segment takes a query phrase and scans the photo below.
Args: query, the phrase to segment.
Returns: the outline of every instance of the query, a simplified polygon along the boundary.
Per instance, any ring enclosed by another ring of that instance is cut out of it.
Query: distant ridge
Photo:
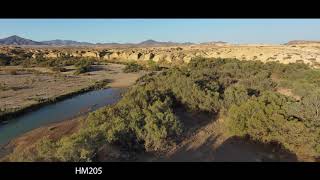
[[[170,46],[185,45],[190,45],[195,43],[186,42],[184,43],[171,42],[170,41],[168,42],[161,42],[150,39],[149,40],[143,41],[137,44],[137,45],[142,46]]]
[[[0,44],[7,45],[46,45],[40,42],[34,41],[32,40],[19,37],[19,36],[14,35],[6,38],[0,39]]]
[[[156,41],[151,39],[137,43],[98,43],[80,42],[71,40],[67,40],[55,39],[57,40],[40,41],[40,42],[27,39],[14,35],[9,37],[1,39],[0,40],[0,45],[37,45],[58,46],[136,46],[140,47],[159,46],[166,46],[191,45],[195,43],[187,42],[183,43],[171,42],[164,42]]]
[[[320,41],[316,41],[306,40],[292,40],[294,41],[290,41],[284,44],[285,45],[292,45],[303,44],[316,43],[320,43]]]

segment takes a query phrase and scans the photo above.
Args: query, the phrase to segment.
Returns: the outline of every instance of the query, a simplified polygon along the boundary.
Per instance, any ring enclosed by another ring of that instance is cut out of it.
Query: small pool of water
[[[69,119],[78,115],[86,112],[93,111],[99,108],[107,105],[116,103],[121,97],[121,93],[125,89],[117,88],[109,88],[107,89],[97,90],[88,92],[78,95],[72,97],[52,104],[46,105],[34,111],[30,112],[24,114],[14,118],[7,121],[7,124],[0,124],[0,145],[6,144],[11,140],[27,132],[39,127],[50,123],[57,122],[64,120]]]

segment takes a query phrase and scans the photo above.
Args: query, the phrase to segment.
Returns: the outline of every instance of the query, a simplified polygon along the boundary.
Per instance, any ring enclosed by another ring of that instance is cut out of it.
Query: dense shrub
[[[86,66],[82,66],[78,67],[74,73],[76,75],[77,75],[88,72],[90,71],[91,67],[92,66],[88,65]]]
[[[63,138],[57,142],[49,141],[46,139],[40,141],[33,152],[33,156],[28,156],[32,152],[23,150],[21,153],[13,153],[10,160],[23,161],[86,161],[94,161],[97,150],[104,144],[109,143],[118,145],[127,150],[138,151],[144,150],[148,151],[161,150],[174,143],[175,139],[182,131],[182,124],[174,114],[172,109],[174,101],[171,93],[145,89],[145,87],[137,87],[132,89],[115,105],[100,109],[90,114],[86,121],[86,128],[82,129],[78,132],[68,137]]]
[[[223,104],[225,109],[230,109],[228,108],[232,105],[239,105],[244,102],[248,100],[250,98],[249,94],[248,89],[244,86],[238,85],[240,86],[232,86],[226,89],[224,92]]]
[[[320,71],[308,67],[302,64],[294,64],[264,63],[256,61],[241,61],[234,59],[213,59],[195,58],[189,64],[164,70],[159,73],[151,73],[140,78],[135,85],[128,90],[117,104],[100,109],[90,114],[85,122],[86,126],[74,135],[62,139],[56,142],[42,141],[38,144],[33,156],[22,156],[31,159],[42,159],[48,155],[50,161],[54,159],[61,161],[94,161],[97,150],[104,144],[113,144],[130,151],[160,151],[165,150],[176,141],[185,129],[183,119],[179,119],[174,113],[176,108],[182,106],[190,111],[197,112],[222,113],[226,118],[226,125],[231,134],[237,136],[248,136],[256,140],[268,143],[273,142],[279,143],[289,150],[298,153],[316,156],[320,155],[320,91],[319,87]],[[278,87],[292,88],[294,93],[298,93],[302,98],[301,102],[276,92]],[[143,68],[140,64],[131,63],[126,66],[126,72],[135,72]],[[75,63],[78,68],[90,66],[86,61]]]
[[[77,62],[76,61],[75,65],[77,68],[74,74],[76,75],[88,72],[91,70],[91,66],[93,63],[92,61],[86,60],[81,60]]]
[[[61,67],[74,65],[77,67],[83,66],[88,64],[92,65],[95,60],[93,59],[88,58],[72,57],[66,57],[50,58],[46,58],[39,56],[41,57],[31,58],[27,58],[22,61],[18,61],[14,63],[16,63],[16,65],[20,65],[20,64],[25,67],[31,67],[35,66],[46,67]]]
[[[320,128],[320,92],[316,91],[311,94],[305,97],[300,101],[293,104],[291,105],[293,106],[288,107],[289,114],[300,119],[308,128],[315,130]]]
[[[8,56],[7,56],[4,54],[0,54],[0,66],[4,66],[9,64],[12,58]]]
[[[287,107],[291,106],[294,101],[282,95],[271,92],[265,92],[261,97],[253,98],[240,104],[240,106],[232,105],[229,111],[228,116],[227,125],[230,131],[233,135],[242,136],[248,135],[252,138],[264,142],[277,142],[281,144],[286,148],[291,151],[310,155],[319,156],[320,152],[319,145],[319,131],[312,132],[306,125],[304,122],[299,121],[299,119],[293,116],[290,116],[287,112]]]
[[[163,69],[163,68],[159,66],[159,64],[152,60],[149,60],[147,63],[146,68],[151,71],[159,71]]]
[[[140,65],[134,62],[130,62],[132,63],[129,63],[125,66],[124,71],[126,73],[135,72],[139,72],[137,71],[143,70],[143,66]]]

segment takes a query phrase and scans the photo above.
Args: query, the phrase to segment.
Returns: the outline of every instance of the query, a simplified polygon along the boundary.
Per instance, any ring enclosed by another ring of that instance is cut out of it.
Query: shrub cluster
[[[125,74],[126,73],[137,72],[141,70],[143,70],[143,66],[140,65],[135,62],[129,62],[131,63],[127,63],[124,69]]]
[[[73,135],[62,139],[56,142],[41,141],[35,151],[36,157],[45,158],[49,161],[53,159],[61,161],[94,161],[98,149],[104,144],[114,144],[130,151],[161,151],[175,143],[185,128],[183,119],[179,119],[174,112],[177,107],[182,106],[194,112],[222,113],[226,118],[226,124],[230,134],[238,136],[249,136],[253,139],[267,143],[274,142],[281,144],[290,151],[317,157],[320,156],[320,94],[319,83],[320,75],[318,70],[312,69],[302,64],[291,64],[285,65],[277,63],[264,63],[256,61],[241,61],[234,59],[209,59],[200,58],[192,60],[188,65],[171,68],[160,73],[154,73],[141,77],[135,85],[128,90],[117,104],[103,108],[90,114],[86,121],[86,127]],[[275,92],[279,86],[284,86],[284,82],[290,82],[307,85],[314,88],[306,89],[300,101]],[[131,64],[127,66],[129,71],[139,69],[139,65]]]

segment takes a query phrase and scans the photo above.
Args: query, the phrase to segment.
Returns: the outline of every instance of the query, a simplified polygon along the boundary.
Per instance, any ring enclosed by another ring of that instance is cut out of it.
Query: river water
[[[0,145],[6,144],[11,140],[27,132],[37,128],[44,125],[51,123],[69,119],[75,117],[80,114],[95,110],[101,107],[112,104],[116,103],[121,97],[121,93],[125,89],[117,88],[110,88],[106,89],[98,90],[88,92],[78,95],[72,97],[52,104],[46,105],[34,111],[23,114],[7,121],[7,124],[0,124]]]

